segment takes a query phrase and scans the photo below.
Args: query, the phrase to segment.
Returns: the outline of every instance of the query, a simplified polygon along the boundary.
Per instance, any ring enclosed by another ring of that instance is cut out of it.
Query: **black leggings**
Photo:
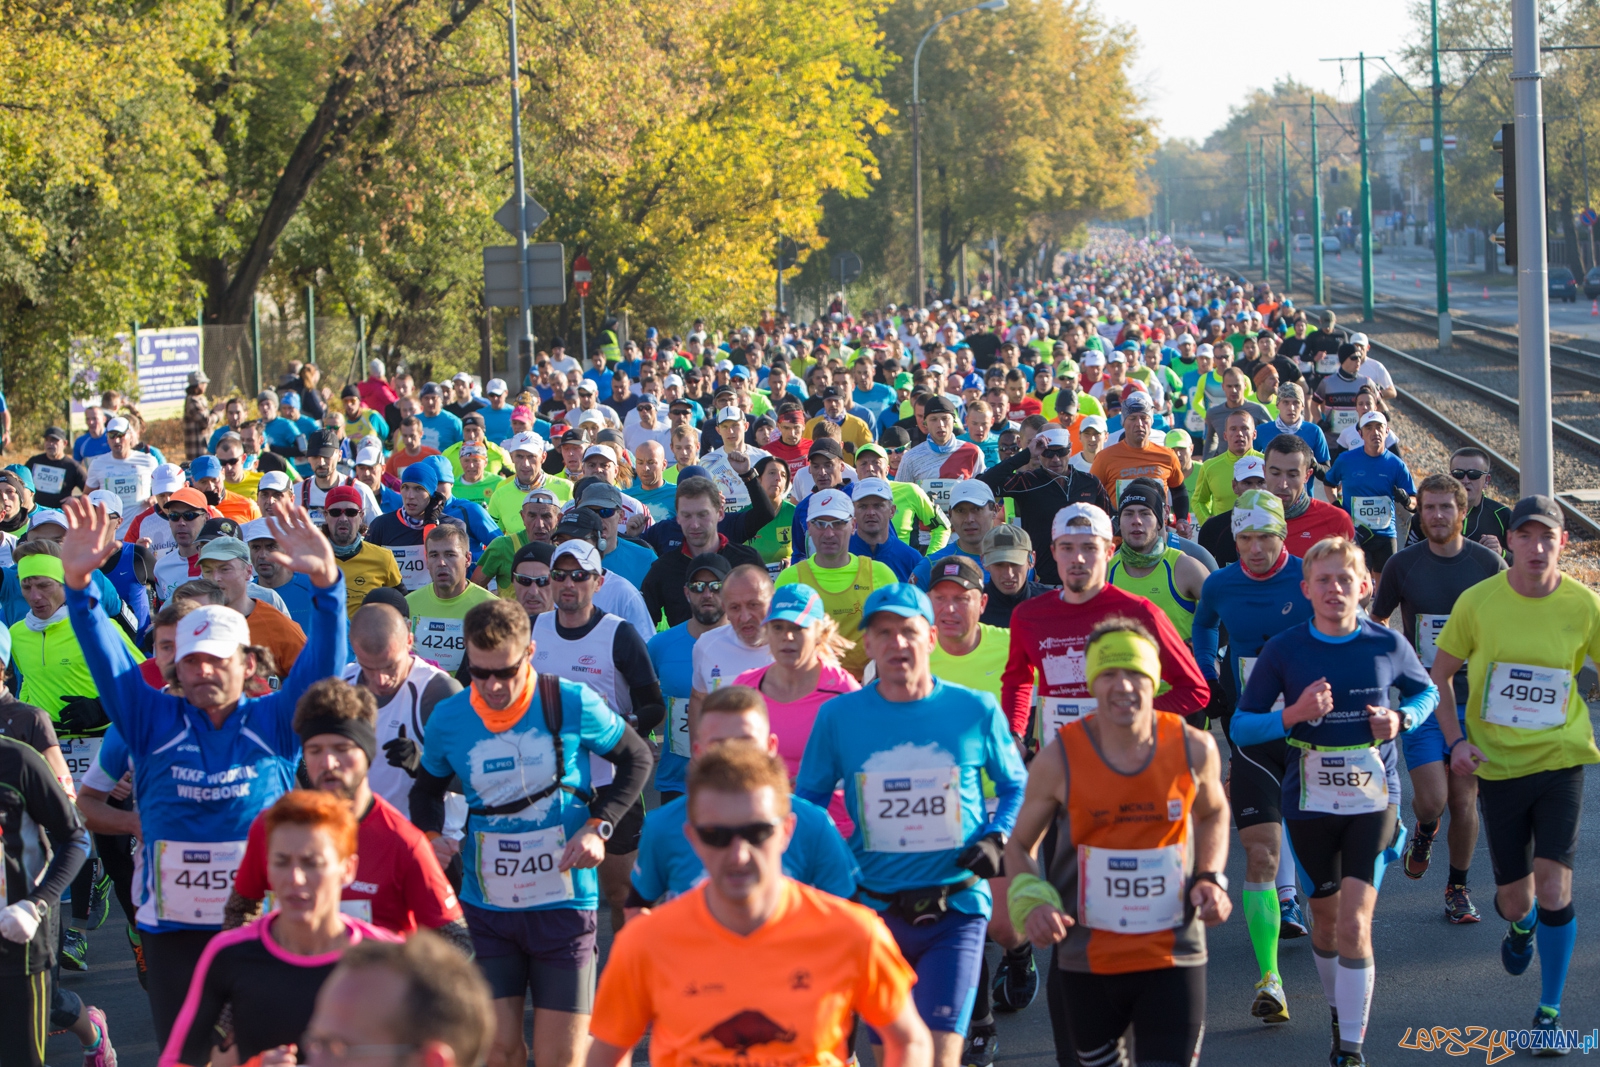
[[[48,971],[29,975],[0,976],[0,1067],[43,1067],[45,1045],[50,1027],[48,1019],[51,996],[51,981]]]
[[[1048,998],[1058,1043],[1058,1062],[1067,1067],[1069,1062],[1104,1067],[1125,1067],[1136,1062],[1141,1067],[1188,1067],[1197,1060],[1204,1031],[1206,996],[1206,967],[1202,965],[1108,975],[1053,969],[1059,995]],[[1076,1059],[1071,1062],[1061,1055],[1060,1037],[1063,1028],[1055,1023],[1059,1009]],[[1131,1053],[1124,1038],[1131,1025],[1134,1043]]]
[[[1313,898],[1323,898],[1338,893],[1343,878],[1354,878],[1371,885],[1375,884],[1379,857],[1393,842],[1397,825],[1396,808],[1389,806],[1380,811],[1353,815],[1326,814],[1311,818],[1290,818],[1287,824],[1295,855],[1311,884]]]
[[[148,995],[158,1048],[164,1049],[188,992],[191,980],[206,946],[218,931],[206,930],[193,931],[185,930],[166,933],[140,932],[148,971]]]

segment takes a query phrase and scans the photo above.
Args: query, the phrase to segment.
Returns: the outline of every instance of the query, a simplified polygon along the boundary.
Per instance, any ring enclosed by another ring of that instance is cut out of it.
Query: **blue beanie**
[[[426,489],[430,495],[437,492],[439,480],[437,468],[428,459],[406,466],[401,477],[401,482],[420,485]]]
[[[449,482],[453,484],[455,480],[453,470],[449,461],[442,453],[427,458],[420,462],[432,464],[437,472],[439,482]]]

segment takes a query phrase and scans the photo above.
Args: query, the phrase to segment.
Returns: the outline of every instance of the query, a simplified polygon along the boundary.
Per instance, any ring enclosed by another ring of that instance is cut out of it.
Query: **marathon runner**
[[[874,590],[898,584],[893,571],[885,564],[865,556],[857,556],[847,551],[854,525],[854,511],[851,498],[841,489],[826,489],[810,497],[807,533],[815,552],[812,556],[782,571],[776,580],[775,585],[805,584],[819,591],[825,610],[838,626],[841,637],[848,643],[840,665],[859,679],[869,658],[859,639],[864,618],[863,605]]]
[[[1231,509],[1236,494],[1232,487],[1234,468],[1240,459],[1261,456],[1253,447],[1255,432],[1255,419],[1249,411],[1241,408],[1230,413],[1224,422],[1221,438],[1224,448],[1201,465],[1191,499],[1195,520],[1203,525],[1208,519]]]
[[[863,642],[876,668],[876,679],[861,691],[837,696],[821,706],[802,760],[795,793],[815,804],[827,804],[838,781],[847,782],[846,803],[855,827],[848,841],[861,869],[860,893],[864,903],[878,911],[918,975],[914,996],[921,1018],[934,1032],[934,1063],[941,1067],[958,1067],[973,1007],[992,899],[985,880],[1001,873],[1001,852],[1019,804],[1026,772],[994,697],[933,676],[929,663],[937,641],[930,599],[913,585],[895,584],[873,592],[862,609]],[[979,772],[993,780],[999,800],[993,817],[985,813]]]
[[[348,599],[347,612],[352,618],[371,591],[378,588],[401,588],[403,579],[393,552],[366,539],[369,529],[361,499],[353,486],[341,485],[326,492],[323,502],[324,531],[333,548],[336,560],[345,578]],[[263,524],[251,524],[243,531],[245,540],[251,545],[253,558],[259,556],[261,547],[271,550],[270,533]]]
[[[1510,569],[1461,593],[1435,642],[1436,652],[1431,672],[1445,706],[1458,699],[1455,678],[1465,663],[1469,679],[1465,736],[1451,715],[1438,720],[1453,772],[1477,775],[1479,799],[1496,883],[1496,911],[1510,923],[1500,946],[1503,966],[1514,976],[1525,972],[1537,951],[1541,968],[1541,991],[1533,1025],[1539,1031],[1558,1031],[1562,996],[1578,935],[1571,886],[1582,806],[1585,765],[1600,762],[1585,702],[1574,681],[1585,660],[1600,655],[1600,596],[1557,569],[1568,540],[1560,507],[1551,498],[1537,495],[1520,499],[1508,519],[1506,547],[1513,558]]]
[[[1282,783],[1282,806],[1297,859],[1312,886],[1313,950],[1325,998],[1337,1026],[1329,1061],[1335,1067],[1361,1066],[1375,974],[1371,925],[1383,870],[1405,842],[1397,813],[1400,795],[1394,739],[1417,728],[1433,711],[1440,695],[1404,636],[1361,616],[1361,601],[1372,593],[1362,549],[1345,538],[1329,538],[1315,545],[1305,556],[1303,585],[1314,617],[1267,640],[1246,681],[1229,733],[1240,748],[1285,738],[1291,749]],[[1403,698],[1397,710],[1386,705],[1393,686]]]
[[[495,997],[495,1034],[489,1062],[499,1065],[525,1064],[524,1007],[531,989],[534,1008],[533,1039],[535,1061],[551,1067],[577,1067],[595,991],[598,868],[616,824],[634,805],[649,778],[652,757],[645,742],[591,689],[533,670],[534,647],[528,617],[519,605],[495,599],[470,609],[463,621],[465,660],[473,686],[436,706],[412,797],[412,821],[432,838],[442,864],[460,854],[465,874],[461,896],[477,957]],[[444,836],[446,791],[458,777],[470,804],[466,834],[460,843]],[[591,787],[590,753],[614,763],[618,773],[604,801],[597,801]]]
[[[301,744],[290,728],[294,704],[314,680],[333,675],[346,661],[344,590],[332,549],[302,508],[281,502],[267,521],[281,549],[278,564],[308,575],[316,591],[310,640],[278,692],[259,698],[242,696],[246,681],[256,670],[257,651],[249,645],[249,622],[229,607],[209,605],[189,613],[179,623],[174,669],[183,697],[153,692],[88,586],[115,533],[106,513],[83,500],[70,500],[64,505],[70,528],[61,546],[69,616],[109,718],[116,724],[132,755],[143,830],[139,928],[148,971],[149,993],[157,1040],[165,1043],[202,952],[221,925],[225,904],[253,818],[290,787]]]
[[[1118,617],[1098,624],[1088,640],[1084,670],[1094,701],[1094,713],[1060,726],[1032,764],[1021,815],[1004,857],[1012,878],[1008,902],[1012,923],[1040,948],[1053,948],[1051,1013],[1058,1059],[1085,1064],[1128,1064],[1125,1034],[1131,1027],[1139,1064],[1197,1064],[1205,1026],[1206,926],[1221,925],[1231,914],[1227,875],[1227,810],[1215,741],[1177,716],[1155,709],[1154,696],[1163,679],[1165,655],[1152,634],[1135,621]],[[1053,824],[1058,834],[1053,856],[1042,871],[1035,853]],[[1128,819],[1119,813],[1151,809],[1162,814]]]
[[[715,553],[706,553],[689,560],[683,593],[692,613],[688,619],[651,637],[646,646],[667,705],[664,735],[657,757],[655,784],[662,804],[669,803],[684,793],[684,777],[692,751],[689,729],[688,707],[693,694],[694,647],[701,636],[724,625],[723,588],[732,568],[725,558]]]
[[[452,522],[442,522],[427,532],[424,544],[431,583],[407,594],[413,642],[418,654],[448,673],[454,674],[462,665],[465,646],[463,619],[472,607],[496,599],[493,593],[466,580],[471,563],[469,542],[464,529]]]
[[[1232,526],[1232,504],[1228,509],[1213,515],[1204,522],[1198,533],[1198,542],[1222,567],[1238,561]],[[1252,454],[1233,460],[1232,470],[1231,493],[1234,499],[1248,491],[1264,489],[1266,485],[1264,460]],[[1232,459],[1231,455],[1225,453],[1221,458]],[[1342,518],[1344,512],[1334,509]]]
[[[1136,477],[1152,477],[1166,485],[1171,493],[1173,514],[1187,516],[1191,510],[1185,483],[1185,474],[1175,453],[1152,437],[1153,407],[1147,393],[1135,392],[1122,404],[1123,438],[1116,443],[1102,448],[1093,462],[1091,473],[1101,482],[1107,497],[1114,506],[1123,487]]]
[[[683,570],[691,559],[706,553],[715,553],[724,557],[731,567],[755,565],[765,568],[765,563],[757,550],[739,541],[727,532],[733,526],[745,523],[744,514],[728,514],[723,494],[714,479],[685,471],[680,473],[675,501],[675,521],[681,530],[682,542],[670,549],[661,549],[659,556],[650,566],[640,589],[650,620],[664,618],[668,626],[675,626],[690,617],[689,605],[681,593],[686,577]],[[773,503],[762,492],[754,471],[746,469],[740,476],[748,479],[750,490],[761,501],[747,509],[765,516]],[[736,454],[730,464],[742,462],[744,456]]]
[[[1294,857],[1282,844],[1282,784],[1292,751],[1283,738],[1243,748],[1233,741],[1229,732],[1238,698],[1267,640],[1312,617],[1311,605],[1302,591],[1302,564],[1285,549],[1287,526],[1279,498],[1261,489],[1245,490],[1229,513],[1237,560],[1206,578],[1194,618],[1193,641],[1195,659],[1213,692],[1212,705],[1230,743],[1229,801],[1247,861],[1242,900],[1247,928],[1261,974],[1250,1013],[1268,1023],[1288,1022],[1289,1010],[1278,962],[1279,938],[1302,937],[1308,931],[1296,894]],[[1225,650],[1219,630],[1228,632]]]
[[[1312,422],[1304,419],[1305,395],[1301,386],[1291,381],[1286,381],[1278,387],[1275,397],[1278,414],[1275,420],[1256,426],[1254,448],[1259,454],[1280,434],[1290,434],[1302,438],[1311,450],[1316,471],[1323,473],[1331,462],[1328,443],[1321,429]]]
[[[855,531],[848,544],[851,554],[882,562],[889,567],[899,581],[910,581],[913,573],[924,561],[924,556],[901,539],[895,531],[895,493],[891,483],[879,477],[860,478],[853,484],[851,496],[854,507]],[[918,488],[905,483],[897,483],[908,488]]]
[[[955,407],[941,395],[927,399],[921,423],[928,438],[906,451],[895,474],[896,481],[918,484],[937,507],[948,510],[950,506],[950,490],[962,481],[982,474],[987,469],[982,450],[975,444],[958,440],[954,434],[957,413]]]
[[[1016,516],[1015,522],[1035,541],[1046,541],[1055,513],[1071,503],[1087,503],[1106,508],[1109,498],[1098,479],[1069,462],[1072,444],[1068,431],[1060,427],[1050,427],[1035,435],[1026,449],[986,470],[979,477],[983,482],[1012,502]],[[1044,584],[1056,584],[1059,580],[1053,559],[1038,559],[1037,580]]]
[[[86,485],[89,490],[107,490],[121,499],[123,520],[118,529],[119,536],[126,531],[127,525],[154,493],[152,476],[161,462],[148,452],[135,449],[135,438],[130,435],[130,425],[127,418],[116,416],[107,422],[105,438],[110,450],[86,460]]]
[[[1358,529],[1357,539],[1366,555],[1369,570],[1379,572],[1396,550],[1398,531],[1395,507],[1397,502],[1414,514],[1416,507],[1415,488],[1409,468],[1399,456],[1384,447],[1389,421],[1381,411],[1374,411],[1361,415],[1358,428],[1363,444],[1362,449],[1341,452],[1324,477],[1328,485],[1339,489],[1342,505]]]
[[[523,497],[518,516],[519,526],[507,526],[503,534],[490,543],[479,558],[472,575],[474,583],[487,588],[492,582],[497,592],[503,593],[511,586],[512,561],[522,548],[532,542],[551,543],[562,516],[562,502],[550,488],[538,488],[527,492]]]
[[[690,843],[707,876],[701,885],[627,926],[614,941],[596,1004],[587,1067],[626,1067],[635,1045],[649,1033],[652,1061],[664,1064],[696,1063],[724,1067],[746,1063],[753,1047],[776,1062],[843,1067],[856,1014],[868,1023],[878,1044],[877,1062],[887,1067],[930,1067],[934,1045],[918,1013],[912,985],[918,979],[883,925],[869,910],[793,881],[782,873],[784,858],[799,821],[790,808],[789,783],[781,762],[752,743],[730,742],[711,747],[692,764],[685,814],[693,832]],[[775,975],[791,975],[788,982],[769,981]]]
[[[1288,527],[1288,535],[1285,545],[1290,554],[1302,559],[1313,545],[1328,537],[1355,538],[1355,528],[1348,514],[1341,507],[1313,498],[1308,489],[1315,461],[1312,450],[1299,436],[1283,434],[1273,439],[1264,450],[1263,462],[1266,475],[1263,488],[1279,497]]]
[[[996,527],[985,537],[982,564],[988,576],[983,589],[986,601],[981,616],[981,623],[1009,630],[1012,612],[1024,601],[1051,591],[1055,588],[1030,579],[1030,574],[1034,573],[1036,558],[1031,538],[1021,526],[1007,524]]]
[[[903,429],[891,426],[882,433],[880,442],[863,445],[855,455],[855,471],[858,482],[876,478],[889,481],[893,495],[895,532],[902,542],[922,552],[936,551],[946,545],[949,535],[948,518],[943,509],[936,507],[919,484],[895,480],[899,464],[909,443],[909,438]]]
[[[1458,598],[1472,587],[1507,569],[1498,552],[1463,537],[1463,521],[1467,513],[1467,492],[1461,483],[1447,475],[1434,475],[1424,480],[1418,492],[1418,522],[1427,540],[1398,552],[1385,566],[1370,610],[1374,619],[1386,624],[1398,608],[1402,631],[1411,642],[1425,668],[1432,669],[1438,636],[1447,622]],[[1480,918],[1467,890],[1467,876],[1478,835],[1477,782],[1475,776],[1449,774],[1443,733],[1435,715],[1402,739],[1402,745],[1413,788],[1412,807],[1418,821],[1402,866],[1408,878],[1420,879],[1428,869],[1433,841],[1447,806],[1450,812],[1449,873],[1445,889],[1445,915],[1453,923],[1477,923]],[[1464,734],[1469,687],[1466,669],[1458,671],[1452,687],[1458,696],[1457,717]]]
[[[1166,489],[1160,482],[1149,478],[1135,478],[1122,489],[1117,516],[1122,543],[1108,565],[1107,583],[1152,602],[1164,612],[1186,644],[1191,637],[1196,602],[1209,572],[1204,565],[1167,542]]]
[[[388,549],[394,557],[401,574],[401,588],[408,594],[429,585],[431,578],[423,540],[428,528],[440,523],[444,499],[438,495],[438,469],[425,459],[406,466],[400,475],[402,507],[392,512],[386,512],[370,523],[365,538],[373,544]]]
[[[548,489],[562,505],[571,498],[571,481],[545,472],[542,467],[548,448],[546,440],[537,433],[525,432],[514,436],[503,444],[515,468],[515,477],[500,484],[490,496],[485,508],[501,530],[509,532],[518,528],[519,513],[527,493],[535,489]]]
[[[976,562],[980,561],[983,539],[996,524],[1004,519],[1004,507],[998,503],[994,491],[982,480],[967,480],[950,489],[948,513],[955,540],[936,552],[931,552],[915,569],[912,582],[927,588],[929,574],[937,562],[959,554]]]
[[[1463,537],[1500,553],[1504,553],[1511,507],[1485,496],[1493,480],[1489,460],[1480,449],[1468,447],[1455,450],[1450,457],[1449,475],[1462,485],[1467,494],[1468,508],[1462,531]],[[1408,546],[1427,540],[1422,522],[1412,522],[1407,539]]]

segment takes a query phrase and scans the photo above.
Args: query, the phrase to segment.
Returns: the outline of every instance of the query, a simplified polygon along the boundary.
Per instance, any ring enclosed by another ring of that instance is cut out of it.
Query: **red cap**
[[[359,509],[363,509],[363,501],[359,491],[352,485],[342,485],[329,490],[326,494],[324,502],[324,508],[331,507],[340,503],[350,503]]]

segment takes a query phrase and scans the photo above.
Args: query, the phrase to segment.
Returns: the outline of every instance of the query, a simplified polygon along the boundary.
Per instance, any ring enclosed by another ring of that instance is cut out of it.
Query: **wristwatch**
[[[614,834],[614,825],[609,821],[595,818],[591,818],[586,824],[586,828],[593,829],[603,841],[609,841]]]
[[[1225,873],[1218,871],[1197,872],[1193,875],[1191,884],[1206,881],[1213,883],[1226,894],[1229,889],[1230,883]]]

